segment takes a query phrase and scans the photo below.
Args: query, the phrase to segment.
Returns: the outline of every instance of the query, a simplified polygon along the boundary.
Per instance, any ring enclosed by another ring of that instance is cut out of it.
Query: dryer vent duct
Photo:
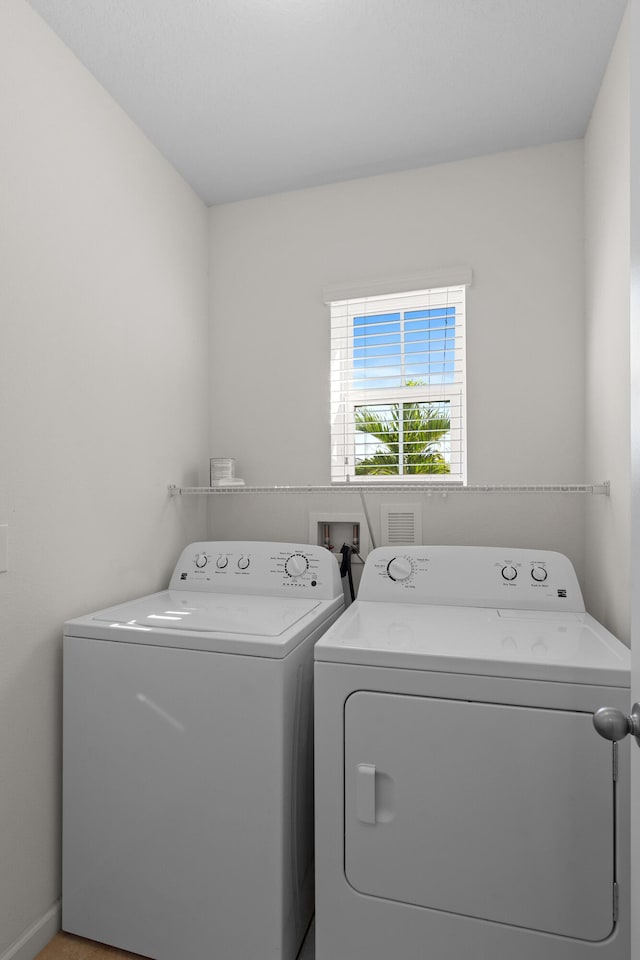
[[[387,546],[421,545],[422,541],[422,513],[421,504],[381,504],[381,546]]]

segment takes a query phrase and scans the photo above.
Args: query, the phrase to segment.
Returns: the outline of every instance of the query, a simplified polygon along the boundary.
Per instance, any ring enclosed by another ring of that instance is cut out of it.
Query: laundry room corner
[[[623,20],[585,137],[585,292],[586,403],[585,470],[605,471],[612,485],[610,498],[595,498],[587,504],[584,587],[591,611],[626,643],[630,644],[630,523],[631,491],[630,446],[620,439],[630,435],[630,368],[629,364],[630,270],[630,211],[631,189],[630,143],[630,13]]]

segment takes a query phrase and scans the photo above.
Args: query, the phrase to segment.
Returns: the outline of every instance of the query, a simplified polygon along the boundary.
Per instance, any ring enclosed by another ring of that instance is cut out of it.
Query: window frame
[[[357,482],[373,485],[377,483],[466,484],[466,364],[465,283],[450,283],[399,292],[328,300],[331,312],[331,483]],[[440,304],[429,303],[432,297],[437,300],[440,295],[446,298],[446,304],[455,306],[455,332],[453,348],[454,381],[409,386],[405,383],[394,387],[355,387],[352,380],[355,368],[354,343],[354,319],[373,308],[380,313],[400,313],[401,349],[399,361],[401,381],[406,379],[404,327],[406,311],[438,309]],[[448,444],[451,454],[451,463],[460,467],[444,474],[405,474],[400,472],[401,463],[397,474],[371,475],[356,474],[356,442],[355,411],[357,407],[396,403],[446,403],[460,413],[451,422]]]

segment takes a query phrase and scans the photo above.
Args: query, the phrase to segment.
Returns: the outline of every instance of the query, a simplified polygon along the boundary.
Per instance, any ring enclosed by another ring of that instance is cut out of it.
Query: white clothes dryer
[[[158,960],[201,960],[213,956],[231,960],[295,960],[313,911],[313,835],[312,704],[313,644],[344,609],[343,593],[335,559],[323,548],[306,545],[253,542],[201,542],[187,547],[180,557],[167,590],[66,622],[64,631],[63,766],[63,930]]]
[[[629,748],[626,740],[615,746],[596,735],[591,716],[603,704],[629,713],[630,661],[628,649],[586,613],[572,563],[560,554],[536,550],[425,546],[375,549],[367,558],[358,597],[315,647],[316,903],[316,960],[557,960],[629,960]]]

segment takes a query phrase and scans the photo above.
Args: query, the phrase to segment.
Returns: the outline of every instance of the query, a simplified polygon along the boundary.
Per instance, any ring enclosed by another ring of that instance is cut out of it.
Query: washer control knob
[[[246,570],[250,565],[250,558],[245,556],[241,556],[238,561],[238,568],[241,570]]]
[[[517,576],[517,571],[515,567],[511,565],[505,565],[502,569],[501,573],[504,580],[509,581],[514,581]]]
[[[228,564],[228,557],[224,555],[220,555],[216,561],[216,567],[221,570],[226,568]]]
[[[204,568],[207,565],[208,559],[207,555],[204,553],[198,553],[195,558],[195,566],[200,569]]]
[[[387,573],[390,579],[399,582],[405,581],[410,578],[413,568],[410,560],[405,557],[395,557],[387,564]]]
[[[305,574],[309,566],[307,558],[303,555],[299,554],[293,554],[285,561],[285,570],[288,576],[293,578],[297,578]]]
[[[539,566],[541,565],[537,565],[532,567],[531,572],[531,576],[533,580],[539,582],[545,582],[548,576],[548,572],[545,567]]]

